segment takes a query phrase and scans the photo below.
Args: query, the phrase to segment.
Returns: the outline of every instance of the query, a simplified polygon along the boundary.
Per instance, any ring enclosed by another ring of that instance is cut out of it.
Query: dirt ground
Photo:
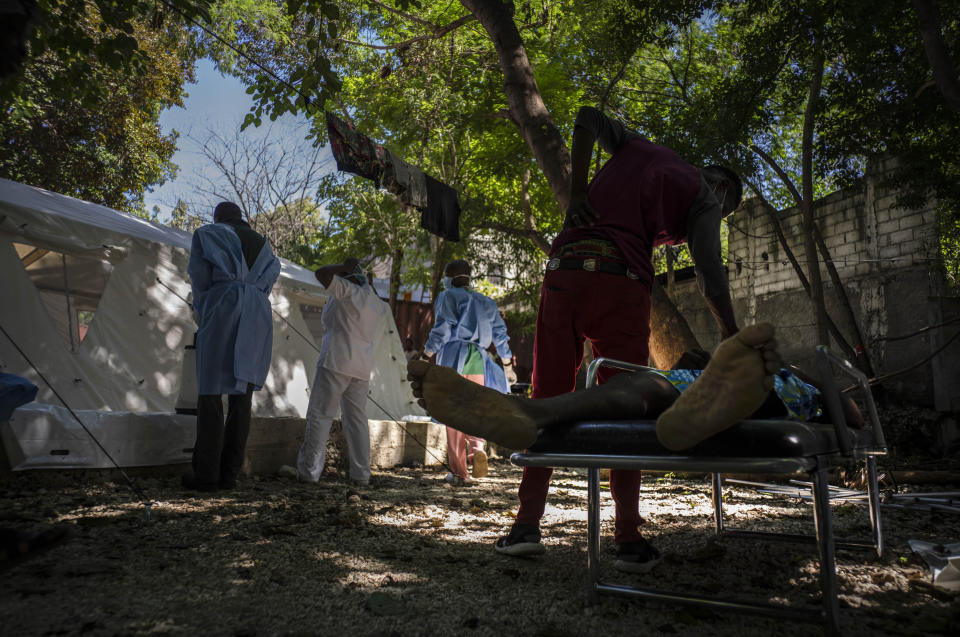
[[[547,554],[529,560],[496,555],[491,545],[513,521],[520,470],[502,459],[491,463],[491,475],[475,486],[454,488],[444,483],[441,470],[408,468],[375,473],[373,487],[359,490],[335,478],[310,486],[279,477],[248,477],[237,490],[211,495],[183,492],[175,473],[140,472],[135,478],[154,503],[149,520],[118,472],[25,472],[11,475],[0,484],[0,526],[36,531],[56,524],[70,527],[70,539],[44,553],[1,572],[0,585],[0,631],[5,635],[144,635],[148,634],[413,636],[418,635],[529,635],[558,637],[588,635],[818,635],[818,625],[700,611],[609,597],[590,607],[585,601],[586,483],[584,471],[557,470],[543,526]],[[778,601],[815,609],[818,602],[817,563],[813,546],[734,539],[714,541],[708,480],[646,476],[643,484],[641,510],[647,522],[645,533],[665,555],[662,564],[647,576],[618,574],[605,564],[604,571],[611,582],[648,581],[661,588]],[[864,552],[838,552],[843,632],[848,635],[911,635],[954,634],[960,624],[960,596],[931,586],[927,567],[908,550],[907,539],[956,542],[960,516],[883,509],[883,525],[889,549],[881,561]],[[726,507],[729,525],[810,531],[810,506],[791,497],[763,494],[732,487]],[[833,514],[839,537],[869,534],[865,506],[836,505]],[[612,557],[612,503],[605,493],[603,556]]]

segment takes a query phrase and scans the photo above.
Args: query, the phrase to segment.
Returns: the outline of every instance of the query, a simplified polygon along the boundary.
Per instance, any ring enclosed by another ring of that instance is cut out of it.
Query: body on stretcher
[[[587,593],[591,602],[605,594],[774,616],[803,621],[822,621],[828,634],[839,633],[839,612],[834,551],[836,546],[871,549],[881,556],[883,549],[875,457],[886,453],[884,438],[866,376],[847,362],[819,346],[817,353],[818,373],[824,380],[822,396],[824,409],[833,422],[826,424],[787,420],[746,420],[680,453],[668,450],[658,442],[654,420],[579,422],[568,427],[542,430],[536,442],[526,452],[513,454],[511,460],[519,466],[588,468],[588,526]],[[605,584],[600,578],[599,469],[637,469],[711,473],[715,531],[718,536],[766,538],[816,543],[820,560],[819,580],[824,602],[814,610],[786,606],[649,589],[635,586]],[[726,529],[723,518],[722,473],[760,473],[810,477],[814,508],[814,536]],[[868,507],[873,539],[867,541],[836,541],[833,533],[826,471],[851,459],[866,461],[868,481]],[[856,380],[863,394],[871,429],[853,430],[846,425],[833,372],[834,368]],[[601,358],[592,362],[588,374],[588,386],[593,384],[601,365],[638,372],[652,368]]]

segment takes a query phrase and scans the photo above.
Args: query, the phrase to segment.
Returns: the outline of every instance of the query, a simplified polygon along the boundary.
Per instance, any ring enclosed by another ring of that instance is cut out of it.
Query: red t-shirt
[[[593,238],[611,240],[624,256],[630,270],[649,286],[653,280],[652,248],[662,244],[674,245],[686,241],[687,212],[700,191],[701,179],[698,169],[685,162],[672,150],[636,136],[619,148],[603,166],[588,186],[588,201],[597,214],[597,221],[589,227],[563,229],[552,244],[551,255],[561,246],[572,241]]]

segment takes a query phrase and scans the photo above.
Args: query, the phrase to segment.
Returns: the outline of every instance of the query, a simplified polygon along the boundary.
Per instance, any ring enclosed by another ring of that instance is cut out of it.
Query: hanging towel
[[[417,208],[425,208],[428,204],[428,196],[426,182],[426,175],[417,166],[409,165],[410,171],[410,179],[408,191],[408,204]]]
[[[406,162],[390,151],[386,150],[386,162],[382,182],[382,186],[395,195],[403,203],[418,208],[425,208],[428,202],[426,188],[425,175],[419,168]]]
[[[436,235],[452,241],[460,241],[459,225],[460,207],[456,190],[425,174],[427,197],[427,206],[422,210],[421,221],[421,227]]]
[[[383,147],[376,144],[368,137],[357,131],[328,111],[325,112],[332,153],[336,161],[339,170],[353,173],[359,176],[371,179],[379,185],[385,171],[387,151]]]

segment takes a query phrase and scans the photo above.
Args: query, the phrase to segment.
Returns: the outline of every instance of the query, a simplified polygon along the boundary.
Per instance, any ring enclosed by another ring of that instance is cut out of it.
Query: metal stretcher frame
[[[587,592],[589,601],[593,603],[603,594],[709,608],[713,610],[738,611],[800,621],[822,621],[827,634],[839,634],[839,604],[837,594],[835,548],[869,548],[882,557],[883,550],[876,462],[876,457],[886,453],[882,430],[866,376],[848,362],[821,346],[817,348],[818,371],[823,383],[821,393],[829,414],[839,414],[833,423],[841,453],[798,457],[710,457],[667,455],[627,455],[530,452],[513,454],[511,460],[518,466],[587,468],[588,472],[588,511]],[[712,477],[712,497],[716,535],[749,538],[765,538],[816,543],[820,561],[819,577],[823,601],[818,611],[773,604],[733,600],[600,582],[600,505],[599,472],[600,468],[698,472],[710,473]],[[721,473],[765,473],[787,475],[808,475],[812,480],[814,536],[730,529],[724,525]],[[868,505],[872,534],[872,542],[836,540],[833,533],[827,471],[850,458],[866,460]],[[839,391],[833,376],[833,366],[854,379],[862,392],[873,435],[872,444],[855,446],[840,406]],[[588,368],[587,386],[595,384],[598,370],[603,366],[633,371],[648,370],[652,368],[598,357]]]

